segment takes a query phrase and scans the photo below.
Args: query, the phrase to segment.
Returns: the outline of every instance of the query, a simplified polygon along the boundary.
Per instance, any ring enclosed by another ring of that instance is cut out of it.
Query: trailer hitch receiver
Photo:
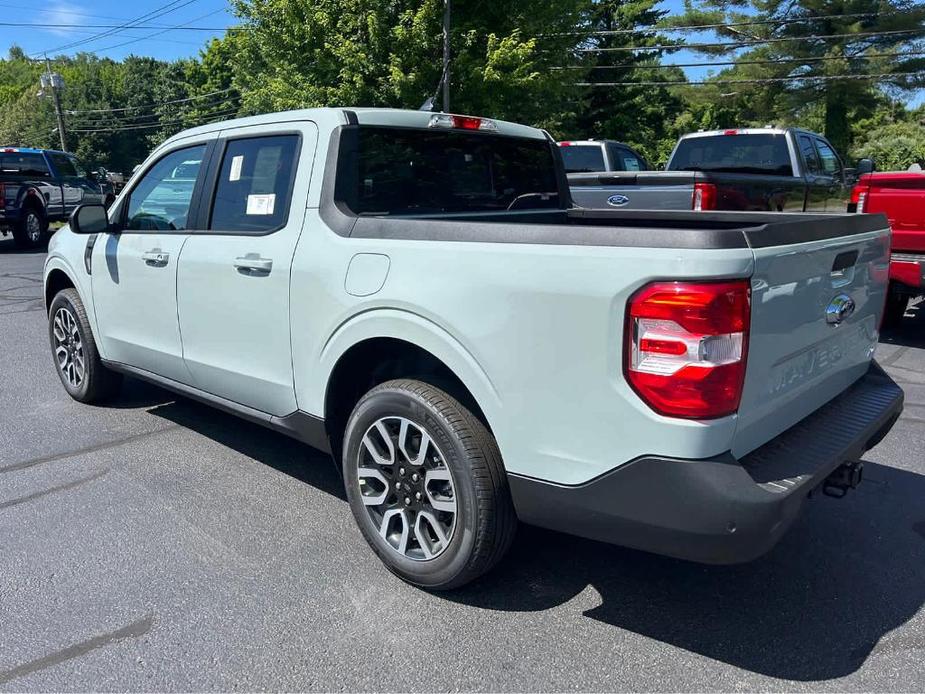
[[[834,498],[843,498],[849,490],[857,488],[862,480],[863,474],[863,462],[859,461],[853,461],[844,463],[834,470],[825,480],[822,485],[824,494]]]

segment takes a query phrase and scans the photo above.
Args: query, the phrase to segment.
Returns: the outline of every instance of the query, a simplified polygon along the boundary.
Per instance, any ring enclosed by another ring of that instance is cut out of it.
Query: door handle
[[[153,249],[153,250],[143,253],[142,258],[147,265],[154,267],[164,267],[168,264],[169,258],[169,254],[158,249]]]
[[[271,272],[273,263],[272,259],[261,258],[255,255],[235,258],[234,266],[240,273],[248,275],[267,275]]]

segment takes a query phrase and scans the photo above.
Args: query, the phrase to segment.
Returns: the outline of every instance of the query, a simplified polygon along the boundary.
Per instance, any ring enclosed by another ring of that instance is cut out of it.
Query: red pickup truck
[[[925,294],[925,171],[910,171],[903,172],[881,172],[862,175],[852,192],[848,211],[862,213],[885,213],[889,219],[892,230],[892,242],[890,272],[890,287],[884,317],[884,324],[896,323],[902,318],[911,298]]]

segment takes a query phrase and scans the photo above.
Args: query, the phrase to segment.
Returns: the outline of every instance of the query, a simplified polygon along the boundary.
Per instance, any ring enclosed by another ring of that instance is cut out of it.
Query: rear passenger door
[[[184,359],[197,388],[272,415],[283,416],[296,410],[290,339],[290,266],[303,227],[318,131],[314,123],[302,122],[234,129],[222,132],[203,196],[198,232],[190,236],[181,253],[178,275],[178,312]]]

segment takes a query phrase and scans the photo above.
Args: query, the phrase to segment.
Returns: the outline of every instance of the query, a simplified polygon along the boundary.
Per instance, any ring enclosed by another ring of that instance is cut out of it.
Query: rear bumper
[[[889,276],[891,281],[917,292],[925,288],[925,253],[907,253],[893,252],[891,256]]]
[[[517,475],[508,475],[518,517],[524,522],[585,537],[685,559],[707,563],[725,564],[749,561],[769,551],[792,524],[809,493],[843,462],[857,460],[887,434],[903,409],[903,392],[875,362],[866,374],[842,394],[781,435],[738,461],[729,453],[712,459],[691,460],[645,457],[629,462],[587,483],[576,486],[563,486]]]

